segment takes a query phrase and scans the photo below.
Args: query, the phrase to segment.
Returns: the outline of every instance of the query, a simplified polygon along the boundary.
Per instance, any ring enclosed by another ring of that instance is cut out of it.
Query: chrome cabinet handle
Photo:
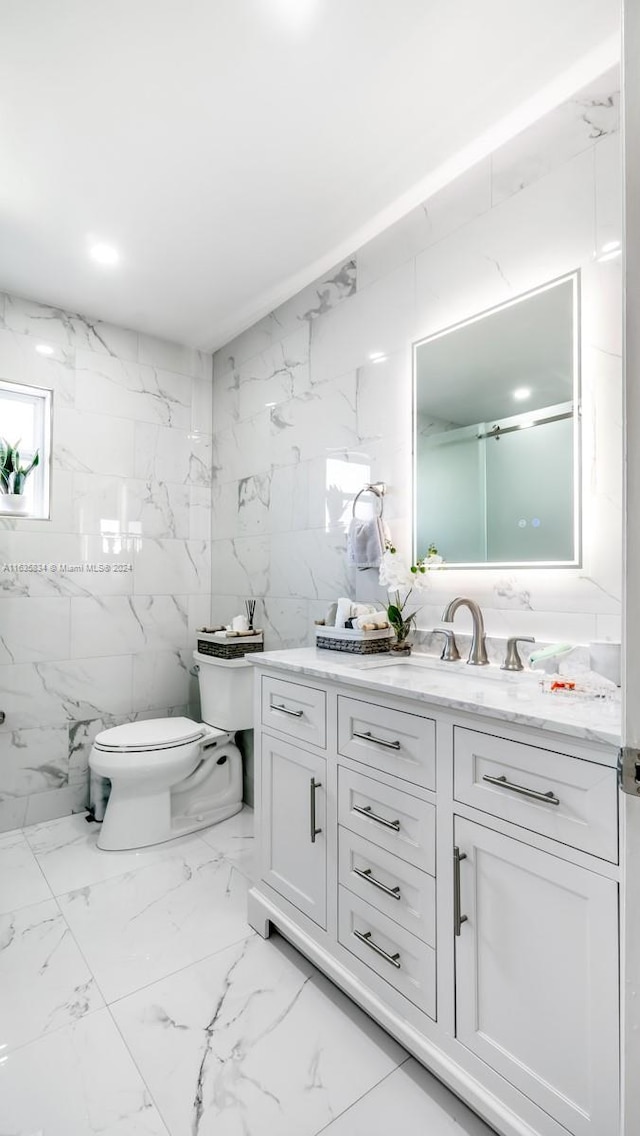
[[[321,787],[321,783],[316,781],[314,777],[311,777],[310,782],[310,842],[315,844],[316,836],[322,832],[322,829],[316,827],[316,790]]]
[[[556,797],[552,791],[544,792],[537,791],[508,781],[505,775],[497,777],[485,774],[483,777],[483,781],[499,786],[517,794],[556,806],[560,806],[560,799]]]
[[[383,747],[395,750],[401,750],[401,744],[399,740],[390,741],[374,736],[370,731],[362,732],[354,731],[352,736],[359,739],[372,742]]]
[[[368,868],[364,870],[360,869],[354,867],[352,870],[354,874],[370,883],[387,895],[397,900],[401,900],[401,894],[399,884],[391,888],[375,878],[372,874],[372,869]]]
[[[370,805],[364,806],[353,805],[351,810],[397,832],[400,832],[400,820],[390,821],[374,813]]]
[[[354,928],[353,933],[355,937],[373,950],[377,954],[397,969],[401,969],[400,956],[399,952],[391,955],[373,941],[371,937],[371,932],[363,933]]]
[[[469,918],[465,915],[461,914],[461,895],[460,872],[460,862],[467,858],[466,853],[461,853],[458,847],[456,846],[453,853],[454,879],[454,934],[456,937],[460,936],[462,923],[466,922]]]
[[[284,704],[278,705],[272,703],[272,708],[293,717],[300,718],[303,716],[303,710],[294,710],[287,708]]]

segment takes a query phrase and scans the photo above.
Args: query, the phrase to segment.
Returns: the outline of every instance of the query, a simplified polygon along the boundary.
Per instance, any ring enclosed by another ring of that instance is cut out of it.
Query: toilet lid
[[[101,750],[146,750],[163,749],[195,741],[202,737],[205,732],[203,725],[183,717],[144,720],[125,724],[102,731],[96,736],[94,744]]]

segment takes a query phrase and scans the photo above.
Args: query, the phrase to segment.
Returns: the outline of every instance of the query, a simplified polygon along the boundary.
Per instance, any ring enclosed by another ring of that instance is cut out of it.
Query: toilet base
[[[235,815],[243,809],[243,801],[238,801],[213,808],[211,811],[200,814],[202,815],[175,818],[172,822],[172,834],[167,839],[189,834],[213,826]]]
[[[194,757],[195,766],[190,773],[175,785],[149,789],[147,776],[125,779],[114,777],[97,843],[100,849],[108,851],[133,850],[167,842],[214,825],[236,814],[242,807],[242,760],[238,748],[226,738],[223,743],[207,746],[201,761]]]
[[[170,838],[170,793],[166,788],[155,792],[140,792],[124,794],[117,785],[113,785],[96,845],[101,849],[109,851],[129,850],[154,845]]]
[[[117,830],[106,826],[106,816],[98,837],[97,845],[101,850],[112,851],[125,851],[154,846],[205,829],[231,817],[242,810],[244,803],[240,800],[215,807],[196,815],[173,818],[168,825],[142,830],[138,822],[133,828],[127,825],[126,834],[118,826]]]

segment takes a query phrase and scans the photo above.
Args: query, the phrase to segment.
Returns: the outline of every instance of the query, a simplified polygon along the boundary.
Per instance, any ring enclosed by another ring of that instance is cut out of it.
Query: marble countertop
[[[621,743],[621,709],[619,691],[613,700],[588,699],[563,693],[543,693],[540,687],[541,673],[529,671],[508,674],[493,666],[474,668],[465,663],[444,663],[432,656],[414,653],[409,660],[393,659],[388,655],[358,656],[312,648],[297,648],[245,656],[251,663],[313,678],[347,683],[364,690],[390,693],[438,706],[475,713],[512,724],[528,726],[618,748]]]

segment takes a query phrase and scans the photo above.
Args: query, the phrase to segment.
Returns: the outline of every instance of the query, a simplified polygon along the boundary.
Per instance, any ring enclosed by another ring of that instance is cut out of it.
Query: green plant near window
[[[21,495],[24,493],[26,480],[28,476],[39,463],[39,451],[36,451],[30,463],[24,467],[20,465],[20,456],[18,448],[19,440],[14,445],[10,445],[4,438],[0,438],[0,493],[7,494]]]

